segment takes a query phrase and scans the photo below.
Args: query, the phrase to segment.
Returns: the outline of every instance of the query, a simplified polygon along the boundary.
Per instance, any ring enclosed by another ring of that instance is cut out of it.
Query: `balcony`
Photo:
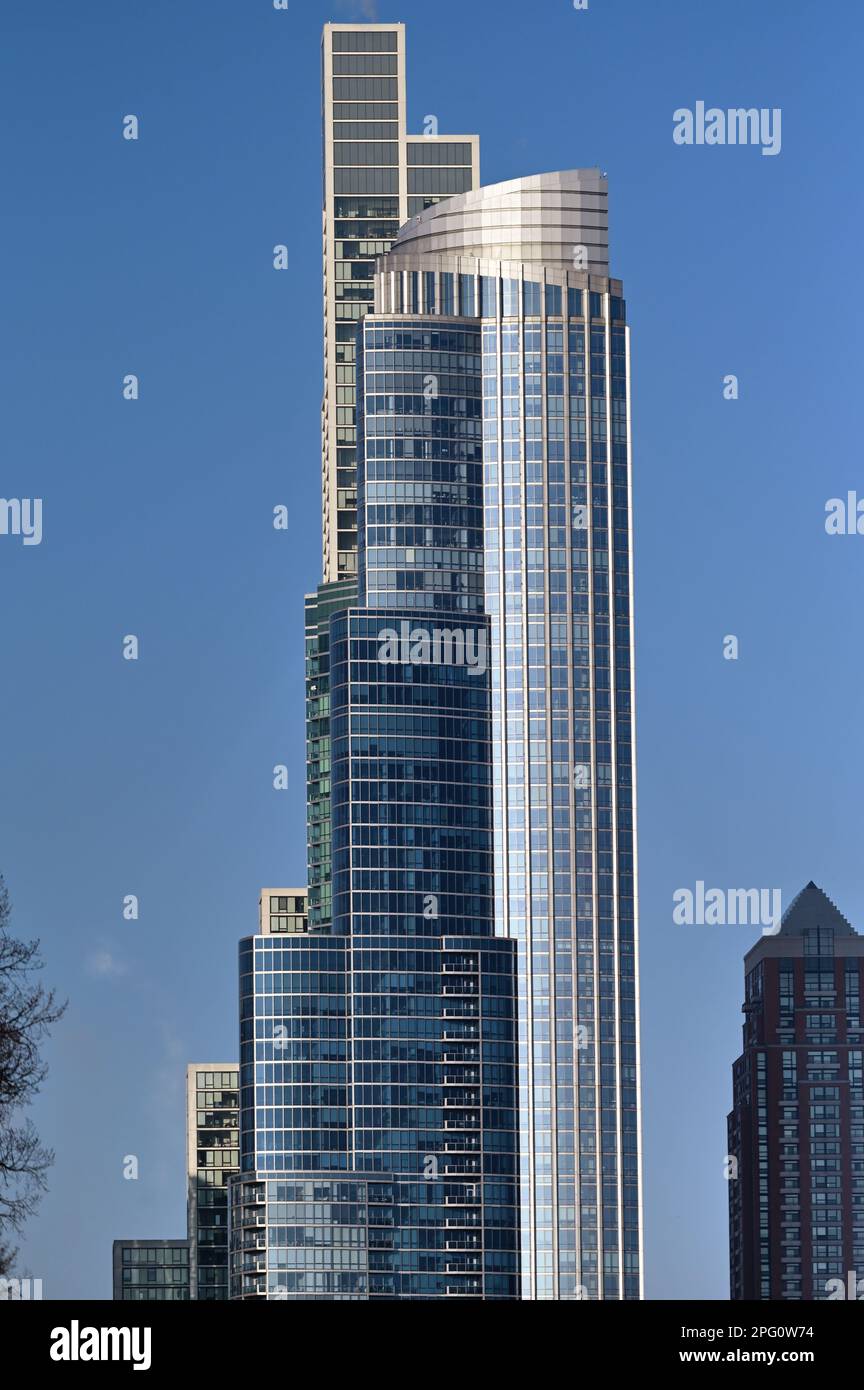
[[[480,1164],[478,1158],[457,1158],[453,1156],[443,1159],[442,1168],[442,1177],[473,1177],[480,1175]],[[477,1199],[474,1199],[475,1205]]]

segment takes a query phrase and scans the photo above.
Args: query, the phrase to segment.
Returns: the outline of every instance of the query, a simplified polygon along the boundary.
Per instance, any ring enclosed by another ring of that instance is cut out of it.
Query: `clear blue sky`
[[[480,132],[482,181],[595,163],[609,173],[613,273],[624,279],[633,337],[647,1292],[652,1297],[726,1298],[725,1118],[740,1035],[743,957],[752,929],[673,926],[671,896],[678,886],[781,887],[787,900],[812,876],[862,928],[861,602],[864,537],[826,537],[824,502],[864,485],[861,457],[861,11],[857,0],[595,1],[581,14],[566,0],[519,3],[295,1],[282,13],[267,0],[4,1],[0,18],[0,128],[3,132],[2,496],[44,498],[44,542],[34,547],[0,535],[2,622],[0,853],[20,934],[42,937],[49,979],[72,1002],[48,1049],[51,1072],[33,1116],[58,1155],[49,1193],[23,1244],[23,1260],[49,1297],[109,1297],[112,1237],[182,1235],[185,1226],[183,1084],[185,1062],[236,1057],[236,939],[254,929],[260,885],[305,882],[302,595],[320,579],[321,301],[319,31],[325,19],[405,20],[412,129],[434,112],[443,132]],[[782,153],[674,145],[672,112],[701,100],[720,107],[782,107]],[[274,243],[288,244],[293,275],[270,268]],[[137,665],[120,657],[125,633],[141,638]],[[289,533],[272,531],[272,507],[290,506]],[[123,402],[122,377],[140,375],[140,400]],[[139,142],[120,138],[125,114],[140,116]],[[289,765],[290,790],[272,790],[273,764]],[[139,894],[140,921],[123,922],[122,899]],[[723,660],[723,635],[739,636],[740,660]],[[740,400],[723,401],[725,374],[740,377]],[[139,1157],[139,1181],[123,1180],[122,1159]]]

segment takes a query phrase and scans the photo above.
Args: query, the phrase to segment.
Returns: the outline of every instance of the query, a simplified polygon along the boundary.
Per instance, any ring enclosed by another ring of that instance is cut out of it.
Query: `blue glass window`
[[[440,277],[440,312],[444,315],[453,315],[454,311],[454,281],[452,273],[442,273]]]
[[[463,316],[476,316],[476,301],[475,280],[474,276],[466,275],[460,275],[460,311]]]
[[[502,312],[505,317],[512,316],[517,316],[519,312],[519,281],[511,279],[505,279],[503,282],[503,308]]]
[[[554,285],[547,285],[545,288],[545,306],[547,315],[561,315],[562,311],[562,287]]]
[[[481,276],[480,284],[481,290],[481,316],[486,317],[496,317],[498,308],[499,281],[497,277]]]
[[[523,311],[526,316],[538,316],[541,311],[541,288],[539,283],[525,281],[523,287]],[[505,282],[505,300],[506,298],[506,285],[510,282]]]

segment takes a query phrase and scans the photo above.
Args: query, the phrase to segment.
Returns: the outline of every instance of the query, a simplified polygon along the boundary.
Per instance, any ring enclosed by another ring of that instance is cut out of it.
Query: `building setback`
[[[518,1237],[514,949],[492,933],[489,678],[464,666],[384,664],[379,660],[380,632],[400,615],[364,609],[334,615],[330,634],[333,752],[334,901],[332,923],[321,929],[277,934],[263,912],[259,934],[240,942],[241,1173],[232,1183],[231,1296],[254,1300],[515,1299],[518,1295]],[[485,618],[466,620],[486,632]]]
[[[405,137],[403,26],[326,26],[324,38],[325,219],[324,584],[307,602],[307,739],[310,889],[308,931],[275,936],[268,926],[240,943],[241,1160],[232,1188],[231,1297],[256,1299],[632,1299],[641,1297],[641,1204],[628,329],[621,282],[609,277],[606,178],[597,170],[572,170],[476,189],[476,140]]]
[[[743,1051],[733,1068],[734,1105],[728,1120],[731,1299],[735,1300],[819,1300],[857,1296],[849,1291],[864,1274],[864,1076],[862,1070],[861,976],[864,940],[812,880],[791,904],[776,935],[764,935],[745,958]]]

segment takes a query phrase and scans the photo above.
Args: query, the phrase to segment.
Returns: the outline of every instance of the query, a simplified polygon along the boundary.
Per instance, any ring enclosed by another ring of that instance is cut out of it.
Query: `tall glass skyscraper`
[[[367,600],[425,609],[447,602],[462,612],[486,612],[490,623],[495,931],[517,942],[519,973],[519,1060],[523,1297],[631,1299],[641,1297],[641,1207],[637,963],[629,355],[622,285],[608,276],[607,185],[597,169],[517,179],[444,201],[408,222],[376,272],[376,313],[363,322],[362,384],[365,426],[359,488],[360,581]],[[423,451],[453,420],[472,419],[482,396],[482,491],[472,484],[476,471],[440,478]],[[482,375],[478,382],[476,356],[437,358],[433,344],[447,334],[480,344]]]
[[[232,1293],[233,1297],[631,1299],[642,1295],[628,326],[621,283],[609,277],[606,178],[594,169],[539,175],[477,190],[461,140],[412,152],[403,125],[404,41],[401,26],[327,26],[325,33],[325,584],[307,602],[307,726],[310,892],[308,929],[275,939],[268,924],[241,943],[240,1176],[232,1184]]]

